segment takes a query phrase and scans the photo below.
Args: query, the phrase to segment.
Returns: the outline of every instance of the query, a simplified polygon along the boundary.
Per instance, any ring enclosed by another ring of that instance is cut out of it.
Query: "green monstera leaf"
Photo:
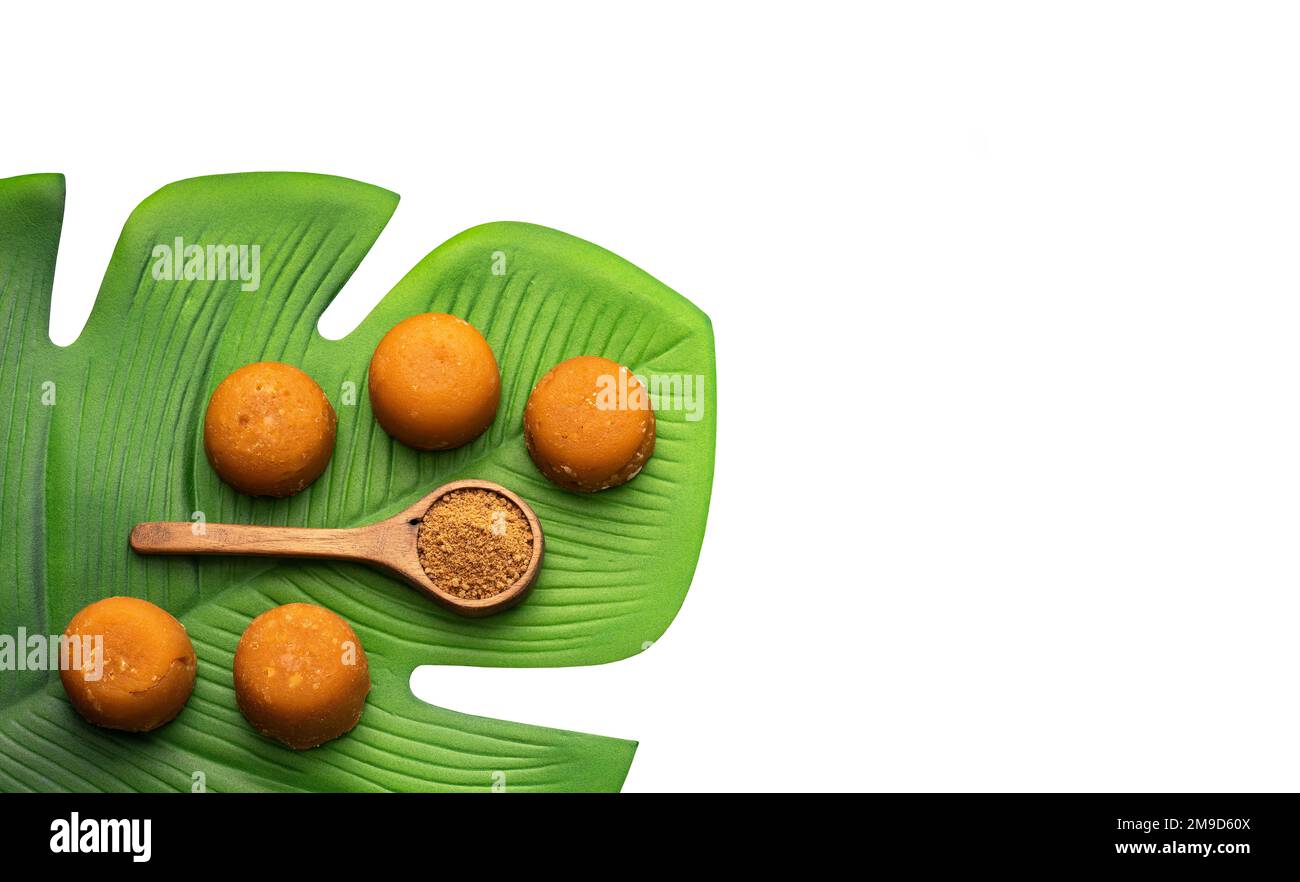
[[[469,229],[427,255],[348,338],[328,341],[316,332],[318,318],[367,253],[396,206],[397,195],[356,181],[307,174],[249,174],[199,178],[169,185],[140,204],[126,223],[87,326],[74,345],[61,349],[48,338],[49,304],[65,194],[61,175],[34,175],[0,181],[0,438],[0,570],[8,587],[0,596],[6,635],[59,634],[76,610],[101,596],[132,595],[155,601],[185,622],[199,657],[193,698],[174,722],[146,736],[112,732],[85,724],[64,698],[56,672],[24,670],[21,659],[0,673],[0,790],[188,790],[199,772],[210,790],[483,790],[617,790],[627,774],[636,743],[458,714],[424,704],[409,692],[409,675],[417,665],[558,666],[606,663],[638,653],[662,634],[684,601],[703,537],[712,477],[715,427],[713,339],[708,317],[661,283],[601,248],[552,230],[520,223],[495,223]],[[512,487],[533,505],[547,532],[547,557],[535,590],[522,606],[488,619],[459,619],[388,576],[355,565],[239,558],[143,558],[128,550],[128,531],[140,520],[188,520],[349,527],[388,517],[444,481],[482,477]],[[605,354],[642,374],[700,378],[706,395],[703,413],[660,406],[656,454],[640,476],[621,488],[583,497],[554,488],[534,469],[522,442],[521,413],[532,386],[551,365],[576,354]],[[295,753],[254,733],[236,709],[231,677],[234,648],[248,621],[272,606],[297,600],[323,604],[353,623],[370,658],[374,690],[354,732],[314,750]],[[393,442],[372,418],[365,386],[368,360],[382,333],[402,318],[426,310],[464,316],[484,333],[501,363],[503,386],[500,413],[487,433],[461,450],[422,453]],[[268,359],[299,365],[324,387],[339,415],[338,442],[330,466],[310,488],[288,500],[251,499],[231,491],[211,471],[201,448],[202,413],[215,383],[241,364]],[[180,238],[186,244],[259,246],[260,287],[248,292],[241,280],[156,279],[154,249]]]

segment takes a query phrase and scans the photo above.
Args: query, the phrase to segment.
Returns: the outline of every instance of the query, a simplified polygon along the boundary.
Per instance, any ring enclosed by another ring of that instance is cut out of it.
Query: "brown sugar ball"
[[[257,731],[296,750],[314,747],[350,731],[359,721],[370,686],[368,661],[355,632],[343,618],[319,606],[293,602],[270,610],[253,619],[238,643],[234,660],[234,681],[238,708]]]
[[[322,474],[332,455],[336,437],[336,414],[324,392],[306,373],[292,366],[276,362],[261,362],[243,366],[227,376],[215,389],[207,407],[204,429],[204,445],[208,460],[222,479],[241,492],[257,496],[287,497],[300,491]]]
[[[560,487],[580,492],[594,492],[623,484],[637,475],[653,453],[655,440],[655,416],[645,389],[628,368],[603,357],[583,356],[567,360],[554,367],[535,385],[524,412],[524,437],[530,455],[542,473]]]
[[[368,386],[374,416],[390,435],[415,449],[442,450],[462,446],[482,434],[495,418],[500,398],[500,373],[490,345],[474,327],[459,317],[437,313],[427,313],[404,319],[387,332],[376,348],[369,367]]]
[[[183,625],[166,611],[147,601],[130,597],[111,597],[90,604],[75,615],[65,631],[69,646],[67,658],[60,658],[60,675],[65,692],[75,709],[90,723],[109,728],[135,732],[150,731],[170,721],[181,711],[192,691],[196,674],[196,654]]]

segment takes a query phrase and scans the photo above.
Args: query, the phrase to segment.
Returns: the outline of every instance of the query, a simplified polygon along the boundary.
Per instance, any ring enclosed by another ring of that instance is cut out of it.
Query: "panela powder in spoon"
[[[437,499],[424,515],[417,536],[417,550],[424,571],[438,588],[450,594],[467,599],[485,599],[506,590],[524,574],[532,558],[534,540],[530,526],[522,511],[510,500],[498,493],[481,488],[467,488],[449,492]]]

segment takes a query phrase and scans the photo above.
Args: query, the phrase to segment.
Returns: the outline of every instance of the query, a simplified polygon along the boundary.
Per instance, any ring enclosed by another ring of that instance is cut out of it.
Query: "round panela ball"
[[[69,644],[67,660],[60,660],[60,676],[67,696],[80,715],[91,723],[109,728],[135,732],[149,731],[169,722],[181,711],[192,691],[196,674],[196,654],[183,625],[163,609],[147,601],[130,597],[111,597],[90,604],[75,615],[64,632]]]
[[[287,497],[300,491],[322,474],[332,455],[336,436],[337,415],[324,392],[309,375],[295,367],[277,362],[259,362],[242,367],[229,374],[214,390],[205,415],[204,444],[208,460],[220,477],[240,492],[257,496]]]
[[[394,438],[416,449],[441,450],[462,446],[482,434],[495,418],[500,398],[500,373],[490,345],[473,326],[459,317],[438,313],[427,313],[409,317],[391,328],[378,344],[369,366],[368,385],[373,412],[383,428]]]
[[[528,451],[541,472],[560,487],[580,492],[593,492],[623,484],[638,474],[653,453],[655,440],[655,417],[645,388],[627,368],[609,359],[591,356],[574,357],[555,366],[535,385],[524,412],[524,434]]]
[[[355,632],[344,619],[326,609],[311,604],[291,603],[269,610],[252,621],[238,643],[234,660],[234,681],[238,708],[256,730],[295,749],[311,748],[348,732],[359,721],[370,686],[368,661]]]

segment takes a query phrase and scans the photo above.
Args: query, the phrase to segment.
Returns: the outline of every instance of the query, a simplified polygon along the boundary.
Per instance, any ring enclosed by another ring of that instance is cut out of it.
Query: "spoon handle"
[[[372,537],[366,529],[329,529],[250,525],[206,524],[196,533],[197,525],[191,522],[150,522],[137,524],[130,533],[130,547],[140,554],[207,554],[318,558],[344,560],[373,560],[375,550]]]

